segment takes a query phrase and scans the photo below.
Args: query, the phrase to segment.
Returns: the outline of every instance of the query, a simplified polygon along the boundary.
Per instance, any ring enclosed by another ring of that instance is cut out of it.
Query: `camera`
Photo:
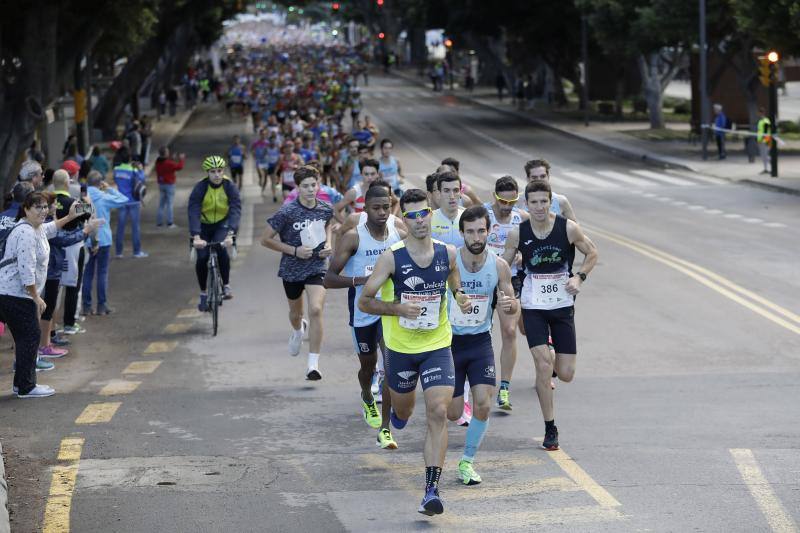
[[[75,213],[78,215],[84,215],[86,214],[91,215],[94,213],[94,209],[93,205],[88,203],[78,202],[75,209]]]

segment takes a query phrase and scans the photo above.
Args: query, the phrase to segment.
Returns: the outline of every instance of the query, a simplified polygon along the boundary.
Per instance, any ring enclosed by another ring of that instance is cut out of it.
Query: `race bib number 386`
[[[402,317],[399,318],[399,323],[401,327],[408,329],[412,329],[433,330],[439,325],[439,311],[441,303],[441,294],[425,294],[403,293],[401,296],[401,303],[410,303],[418,305],[421,309],[421,312],[417,319],[409,319]]]
[[[528,274],[524,282],[521,298],[521,304],[524,309],[541,309],[546,310],[557,309],[573,305],[575,298],[566,292],[566,284],[569,278],[569,272],[559,272],[561,273],[537,274]]]

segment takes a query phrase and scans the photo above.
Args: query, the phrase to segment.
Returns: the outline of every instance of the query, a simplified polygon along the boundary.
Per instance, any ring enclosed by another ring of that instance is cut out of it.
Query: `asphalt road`
[[[299,359],[287,356],[288,313],[277,272],[278,256],[257,245],[257,237],[276,205],[246,185],[242,251],[233,270],[234,299],[223,306],[219,337],[210,337],[210,319],[193,311],[197,291],[186,245],[185,202],[205,154],[224,151],[230,136],[245,129],[213,107],[199,109],[175,144],[191,161],[179,179],[179,231],[154,227],[154,204],[145,209],[143,241],[150,258],[112,261],[110,298],[118,313],[108,317],[89,317],[72,353],[39,379],[59,391],[52,399],[23,402],[9,396],[0,397],[0,432],[7,457],[13,530],[136,531],[497,531],[796,531],[800,520],[800,332],[796,197],[631,163],[509,116],[396,79],[376,77],[364,91],[366,110],[396,146],[396,154],[415,185],[446,156],[459,158],[466,181],[488,200],[495,178],[508,173],[520,177],[525,160],[542,155],[553,163],[554,189],[567,195],[600,251],[600,263],[585,286],[577,307],[578,369],[574,383],[557,385],[556,414],[562,451],[548,454],[538,446],[544,430],[533,386],[533,366],[522,337],[512,390],[513,413],[494,412],[476,466],[485,482],[465,488],[455,478],[465,431],[453,424],[441,489],[447,513],[430,519],[415,512],[422,493],[424,420],[419,408],[406,429],[395,433],[400,449],[381,451],[359,413],[357,367],[347,323],[345,291],[328,291],[320,383],[304,381],[306,344]],[[2,378],[10,389],[10,359],[2,360]]]

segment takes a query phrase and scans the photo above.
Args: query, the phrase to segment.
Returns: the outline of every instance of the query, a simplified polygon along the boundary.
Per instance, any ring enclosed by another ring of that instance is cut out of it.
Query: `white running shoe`
[[[292,356],[298,356],[300,352],[304,334],[307,328],[307,322],[304,318],[301,322],[301,329],[297,331],[293,331],[289,338],[288,344],[289,354]]]
[[[38,398],[51,396],[55,394],[55,390],[47,385],[36,385],[33,389],[26,394],[21,394],[17,391],[17,398]]]
[[[371,393],[374,395],[378,394],[379,391],[380,377],[379,373],[376,369],[373,373],[371,385]]]

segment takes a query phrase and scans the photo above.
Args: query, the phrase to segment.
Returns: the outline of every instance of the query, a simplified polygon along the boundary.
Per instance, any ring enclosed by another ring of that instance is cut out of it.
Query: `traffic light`
[[[331,7],[333,11],[338,11],[340,8],[341,7],[339,2],[333,2]]]
[[[450,49],[453,45],[453,41],[450,39],[448,38],[444,40],[444,44],[446,48]]]
[[[384,0],[376,0],[376,3],[378,7],[382,7],[384,4]]]
[[[383,40],[385,37],[385,33],[383,32],[379,32],[377,36],[379,38],[377,39]]]
[[[779,54],[774,50],[769,52],[764,56],[759,57],[759,78],[762,85],[766,87],[769,87],[771,83],[777,82],[777,64],[780,58]]]

